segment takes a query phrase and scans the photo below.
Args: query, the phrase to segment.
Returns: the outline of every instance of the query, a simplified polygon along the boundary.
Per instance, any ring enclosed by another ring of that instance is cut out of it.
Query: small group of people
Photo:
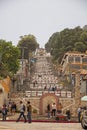
[[[11,114],[12,115],[13,114],[14,115],[16,111],[16,105],[13,101],[12,104],[10,103],[7,105],[4,103],[2,107],[0,108],[0,112],[2,115],[2,120],[5,121],[7,117],[8,111],[10,115]]]
[[[48,118],[52,117],[53,118],[58,114],[62,114],[62,109],[63,107],[61,103],[58,104],[58,107],[55,102],[51,105],[49,103],[47,106],[47,112],[48,116],[47,114]],[[70,120],[71,116],[71,113],[69,109],[67,109],[65,113],[67,117],[67,120]]]
[[[31,115],[32,111],[32,107],[30,101],[27,101],[26,107],[25,105],[24,105],[22,101],[20,101],[20,108],[19,109],[20,113],[18,119],[17,118],[16,122],[20,122],[19,121],[21,118],[22,116],[24,119],[25,124],[26,123],[28,119],[28,123],[31,123],[32,121]],[[26,119],[25,113],[25,109],[27,112],[27,117]]]
[[[56,112],[57,108],[55,103],[51,104],[53,105],[48,104],[47,107],[47,111],[48,115],[47,115],[49,119],[51,117],[49,116],[55,117],[56,116]]]
[[[25,106],[24,104],[21,100],[20,103],[19,111],[18,108],[17,109],[16,105],[13,101],[12,104],[10,101],[8,105],[4,104],[0,110],[0,112],[2,115],[2,120],[5,121],[6,121],[8,113],[8,111],[10,115],[14,115],[16,111],[16,108],[19,112],[19,116],[16,121],[16,122],[20,122],[19,121],[21,118],[22,116],[24,118],[24,122],[27,122],[28,120],[28,123],[31,123],[32,121],[31,115],[32,111],[32,107],[30,101],[27,101],[27,103]],[[27,113],[27,118],[25,115],[25,110]]]
[[[62,104],[60,103],[59,102],[58,107],[54,101],[51,106],[50,104],[47,105],[47,109],[48,117],[49,119],[51,115],[52,117],[52,118],[56,116],[56,113],[61,113],[62,111]]]

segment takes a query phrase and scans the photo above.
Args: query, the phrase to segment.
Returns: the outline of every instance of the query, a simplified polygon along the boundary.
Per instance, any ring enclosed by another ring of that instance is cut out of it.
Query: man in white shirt
[[[25,110],[24,105],[22,101],[20,101],[20,114],[16,122],[17,122],[21,119],[22,115],[25,121],[24,120],[25,124],[27,122],[26,118],[24,114]]]

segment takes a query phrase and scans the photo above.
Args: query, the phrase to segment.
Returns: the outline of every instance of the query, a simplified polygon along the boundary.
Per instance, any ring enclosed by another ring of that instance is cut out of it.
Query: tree
[[[87,45],[87,30],[85,31],[83,31],[80,37],[80,40],[83,42]]]
[[[6,41],[1,39],[0,42],[0,58],[1,56],[0,61],[0,65],[1,63],[0,68],[0,76],[4,77],[8,75],[11,76],[17,72],[19,68],[19,60],[20,52],[19,48],[12,45],[12,42],[6,42]]]
[[[29,53],[30,53],[36,50],[37,47],[38,49],[39,45],[36,40],[36,39],[33,35],[29,34],[30,35],[25,35],[20,37],[20,39],[18,43],[18,47],[20,48],[21,52],[21,57],[19,58],[29,59]],[[23,53],[24,53],[24,54],[23,55]]]
[[[82,42],[76,42],[75,45],[75,51],[84,52],[86,51],[87,46]]]
[[[87,49],[87,31],[85,30],[84,30],[78,26],[73,29],[71,29],[67,28],[61,31],[62,32],[57,32],[52,35],[49,39],[47,43],[45,45],[46,50],[49,52],[51,52],[51,56],[52,55],[54,60],[56,60],[60,63],[65,52],[66,53],[68,51],[74,51],[85,52]]]

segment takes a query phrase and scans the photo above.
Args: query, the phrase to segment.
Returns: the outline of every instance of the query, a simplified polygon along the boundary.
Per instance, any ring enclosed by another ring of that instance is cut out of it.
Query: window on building
[[[82,66],[82,68],[87,70],[87,64],[86,66]]]
[[[68,59],[68,62],[74,62],[74,57],[70,56]]]
[[[79,65],[71,64],[71,68],[74,69],[80,69],[80,66]]]
[[[80,62],[80,57],[78,56],[79,57],[75,57],[75,62]]]
[[[87,63],[87,57],[83,57],[82,60],[83,63]]]

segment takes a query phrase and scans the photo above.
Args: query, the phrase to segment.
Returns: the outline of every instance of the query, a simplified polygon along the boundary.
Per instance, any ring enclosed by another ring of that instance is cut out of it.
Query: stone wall
[[[7,94],[4,90],[4,92],[0,93],[0,107],[2,107],[4,103],[6,103],[8,99],[8,92]]]
[[[17,103],[18,101],[22,100],[26,103],[27,100],[31,101],[31,103],[33,107],[34,110],[35,108],[38,112],[38,114],[40,114],[44,115],[46,112],[46,107],[48,103],[52,104],[54,102],[58,105],[60,103],[61,103],[63,108],[62,109],[64,114],[68,108],[69,109],[70,109],[72,116],[75,116],[76,118],[77,114],[77,110],[79,106],[80,105],[84,104],[82,105],[86,104],[84,103],[85,104],[81,103],[81,101],[80,86],[79,81],[80,77],[78,72],[76,75],[76,82],[74,96],[73,98],[69,97],[65,98],[64,96],[63,98],[55,95],[56,94],[50,93],[48,93],[43,95],[39,97],[39,96],[37,97],[36,95],[36,97],[22,98],[21,97],[25,96],[20,94],[18,95],[17,93],[17,97],[14,97],[13,100],[16,100]],[[19,98],[20,96],[20,100]]]
[[[35,97],[23,98],[19,97],[21,98],[11,98],[11,100],[16,102],[16,103],[19,108],[19,103],[21,99],[26,105],[27,100],[28,101],[30,101],[32,105],[33,110],[37,110],[37,114],[47,115],[46,114],[46,106],[49,102],[50,103],[56,102],[58,106],[58,103],[61,103],[63,107],[63,113],[65,113],[67,109],[71,109],[70,110],[72,114],[72,116],[78,116],[74,113],[76,113],[74,109],[75,107],[75,102],[73,98],[58,98],[57,96],[53,95],[47,95],[49,96],[45,95],[43,98],[39,97]]]
[[[37,114],[39,114],[39,108],[40,98],[38,97],[34,97],[30,98],[32,97],[26,98],[18,97],[20,98],[16,97],[18,98],[11,98],[11,101],[14,101],[16,103],[17,107],[17,109],[19,109],[20,103],[20,101],[24,101],[23,102],[26,106],[27,101],[30,101],[32,106],[32,111],[35,110],[37,110]],[[8,101],[10,100],[9,98]]]

